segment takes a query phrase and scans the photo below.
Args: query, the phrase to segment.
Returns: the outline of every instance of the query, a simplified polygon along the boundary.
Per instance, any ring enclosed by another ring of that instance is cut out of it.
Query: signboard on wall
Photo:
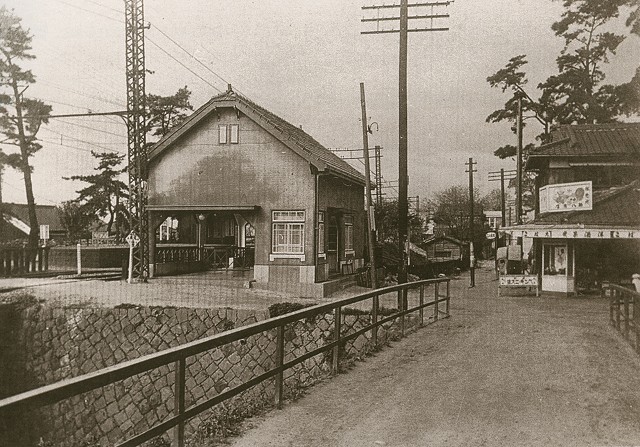
[[[608,228],[596,229],[555,228],[551,229],[523,229],[505,230],[510,236],[515,237],[540,238],[563,239],[640,239],[640,229],[622,229]]]
[[[540,213],[573,211],[578,210],[592,210],[592,181],[578,182],[547,185],[539,189],[539,199]]]

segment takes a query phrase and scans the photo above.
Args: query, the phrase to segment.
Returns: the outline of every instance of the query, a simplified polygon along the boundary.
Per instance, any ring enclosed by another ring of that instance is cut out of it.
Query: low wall
[[[37,304],[25,307],[7,304],[0,306],[0,384],[4,384],[0,391],[4,396],[86,373],[265,318],[265,314],[227,309],[124,308],[102,309],[47,308]],[[169,365],[63,401],[28,414],[12,414],[11,420],[0,421],[0,445],[108,446],[143,431],[173,414],[174,366]],[[276,334],[274,329],[187,359],[186,407],[199,403],[272,368],[275,363]],[[187,436],[196,442],[223,435],[230,422],[253,414],[272,404],[275,393],[274,381],[268,380],[192,419],[187,428]],[[333,338],[333,314],[328,314],[289,325],[285,332],[285,353],[288,360],[324,345]],[[293,397],[329,374],[331,356],[330,352],[308,359],[285,373],[285,396]],[[340,347],[342,363],[364,356],[373,348],[366,333]],[[343,333],[353,332],[370,323],[370,315],[343,315]],[[390,324],[379,329],[379,343],[383,343],[398,330]],[[415,326],[416,320],[409,319],[408,327]],[[171,433],[163,437],[168,443]]]
[[[81,256],[82,268],[122,268],[123,262],[128,260],[128,247],[115,246],[81,246]],[[77,266],[77,250],[76,246],[55,246],[50,249],[49,256],[49,270],[75,270]]]

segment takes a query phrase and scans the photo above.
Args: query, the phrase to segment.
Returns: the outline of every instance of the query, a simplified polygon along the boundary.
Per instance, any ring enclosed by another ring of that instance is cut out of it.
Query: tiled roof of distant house
[[[529,155],[527,162],[527,169],[537,169],[541,160],[556,157],[614,157],[626,156],[636,159],[640,159],[640,123],[614,123],[610,124],[600,124],[568,125],[562,126],[552,133],[552,142],[534,149]]]
[[[152,159],[156,157],[218,108],[233,107],[249,117],[296,153],[307,160],[320,171],[329,171],[364,185],[364,176],[357,170],[322,145],[300,128],[293,125],[234,91],[230,89],[228,91],[214,97],[188,117],[181,125],[173,129],[158,142],[150,151],[149,158]]]
[[[36,214],[39,225],[50,225],[50,231],[63,229],[56,207],[52,205],[36,205]],[[3,213],[9,214],[17,218],[28,226],[29,225],[28,204],[3,203],[2,205]]]

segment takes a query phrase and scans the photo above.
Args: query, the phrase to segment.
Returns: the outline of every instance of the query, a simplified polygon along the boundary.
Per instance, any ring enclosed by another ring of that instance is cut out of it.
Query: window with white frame
[[[228,139],[227,138],[227,127],[229,127],[225,124],[220,124],[219,127],[219,144],[226,144]]]
[[[353,216],[344,216],[344,245],[345,251],[353,251]]]
[[[239,142],[239,125],[237,124],[232,124],[229,126],[230,132],[230,143],[233,144],[238,144]]]
[[[304,233],[305,211],[273,211],[272,216],[272,254],[283,254],[304,255]]]
[[[325,213],[322,211],[318,211],[318,235],[317,239],[318,243],[318,254],[322,256],[325,252]]]

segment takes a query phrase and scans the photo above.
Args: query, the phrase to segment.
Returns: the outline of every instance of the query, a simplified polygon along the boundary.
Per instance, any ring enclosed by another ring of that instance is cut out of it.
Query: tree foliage
[[[396,199],[383,202],[381,207],[376,207],[375,212],[375,218],[378,235],[378,240],[388,242],[399,243],[398,210],[398,203]],[[410,211],[408,217],[408,223],[412,241],[418,240],[422,235],[424,224],[423,219],[417,214]]]
[[[20,170],[24,178],[26,195],[29,212],[29,246],[34,247],[38,244],[39,231],[32,185],[32,169],[30,165],[29,158],[43,147],[38,142],[36,136],[42,124],[47,123],[52,107],[39,100],[26,98],[24,94],[29,85],[35,83],[35,77],[31,71],[20,65],[35,58],[31,51],[32,36],[28,30],[22,27],[21,20],[3,5],[0,9],[0,130],[5,136],[4,143],[15,146],[19,151],[15,154],[5,154],[0,157],[0,166],[6,165]]]
[[[126,216],[126,201],[128,197],[128,187],[118,177],[125,172],[126,168],[119,167],[124,159],[125,155],[111,152],[91,152],[93,157],[98,160],[98,165],[94,169],[97,173],[90,175],[78,175],[64,178],[68,180],[81,181],[89,185],[77,191],[78,195],[74,202],[80,204],[81,211],[85,214],[97,216],[101,218],[107,218],[107,233],[111,236],[114,222],[116,223],[116,235],[121,235],[122,215]]]
[[[160,138],[169,132],[170,129],[182,123],[189,113],[193,108],[189,101],[191,93],[186,86],[177,91],[174,95],[164,96],[149,94],[146,97],[146,104],[148,111],[147,131],[151,136]]]
[[[89,233],[89,227],[96,219],[95,215],[89,212],[76,201],[66,201],[57,207],[58,216],[62,225],[66,232],[66,237],[68,241],[74,242],[87,237]]]

